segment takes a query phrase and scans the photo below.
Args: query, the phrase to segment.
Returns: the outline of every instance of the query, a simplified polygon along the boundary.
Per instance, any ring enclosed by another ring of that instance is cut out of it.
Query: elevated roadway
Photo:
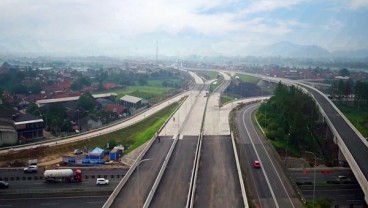
[[[345,158],[353,172],[365,195],[365,200],[368,205],[368,164],[366,161],[368,157],[368,142],[354,126],[350,122],[333,103],[328,97],[318,90],[305,84],[291,80],[277,78],[267,77],[259,75],[252,74],[246,73],[250,75],[256,76],[268,81],[277,82],[281,81],[286,84],[299,86],[307,92],[311,94],[316,101],[319,107],[320,111],[331,130],[334,135],[334,142],[338,145],[341,152]]]

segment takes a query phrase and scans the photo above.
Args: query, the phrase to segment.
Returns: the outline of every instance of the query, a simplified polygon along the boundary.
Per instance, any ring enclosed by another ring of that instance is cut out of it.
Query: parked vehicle
[[[51,170],[46,170],[44,173],[44,179],[47,180],[45,181],[50,183],[57,182],[81,182],[82,180],[82,174],[81,170],[78,169],[73,172],[73,170],[71,169],[55,169]]]
[[[83,154],[83,153],[84,152],[79,149],[75,149],[74,151],[74,155],[78,155]]]
[[[104,178],[97,178],[96,183],[96,185],[108,185],[109,184],[109,180],[108,180]]]
[[[35,165],[31,165],[25,168],[24,169],[24,173],[37,173],[38,169],[39,168]]]
[[[0,181],[0,187],[1,189],[5,189],[9,188],[9,184],[8,183],[4,181]]]

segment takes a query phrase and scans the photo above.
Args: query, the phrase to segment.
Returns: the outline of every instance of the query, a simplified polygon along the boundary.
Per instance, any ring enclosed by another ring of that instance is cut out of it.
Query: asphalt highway
[[[142,160],[146,160],[139,164],[125,185],[121,190],[115,199],[111,207],[122,208],[131,208],[142,207],[152,187],[160,169],[168,152],[173,141],[172,137],[161,137],[161,142],[155,141],[147,152]]]
[[[246,180],[249,187],[251,197],[256,205],[260,207],[275,207],[280,208],[299,207],[303,206],[297,194],[294,190],[291,184],[274,154],[271,147],[268,143],[262,136],[255,126],[254,122],[252,119],[252,114],[256,108],[258,108],[259,104],[253,104],[245,107],[237,113],[237,125],[240,135],[239,148],[241,165],[245,168],[246,176]],[[261,169],[253,169],[252,164],[255,160],[259,160],[261,163]]]
[[[238,178],[234,155],[232,143],[230,136],[204,136],[203,141],[198,173],[196,196],[194,203],[194,207],[212,207],[217,208],[230,207],[228,208],[237,207],[244,207],[240,186],[239,178]]]
[[[189,187],[195,153],[196,146],[198,141],[198,136],[186,136],[178,141],[170,159],[160,183],[151,202],[150,207],[156,208],[167,207],[185,207],[187,202],[187,196],[189,191]]]

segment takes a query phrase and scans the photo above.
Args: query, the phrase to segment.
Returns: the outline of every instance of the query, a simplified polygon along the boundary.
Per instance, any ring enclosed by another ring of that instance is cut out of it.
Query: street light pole
[[[313,190],[313,208],[315,207],[315,191],[316,175],[316,157],[315,153],[308,151],[304,151],[307,153],[313,154],[314,158],[314,175]]]
[[[152,158],[148,158],[146,159],[140,160],[137,165],[137,179],[138,187],[137,185],[138,193],[137,195],[138,201],[137,207],[139,208],[140,206],[140,194],[139,185],[140,187],[139,178],[139,167],[142,162],[148,161],[154,159]]]

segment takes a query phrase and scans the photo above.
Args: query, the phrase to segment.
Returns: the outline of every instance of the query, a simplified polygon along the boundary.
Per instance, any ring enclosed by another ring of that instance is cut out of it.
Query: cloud
[[[349,8],[353,9],[368,8],[368,0],[350,0],[348,4]]]
[[[27,51],[41,51],[45,53],[59,51],[66,53],[85,53],[118,54],[138,52],[142,55],[146,50],[149,54],[154,53],[155,40],[168,43],[162,45],[162,52],[178,51],[178,53],[192,53],[197,47],[201,52],[221,50],[230,53],[234,53],[249,44],[258,43],[263,44],[292,39],[298,29],[307,32],[299,37],[309,37],[318,24],[323,26],[318,26],[319,32],[329,31],[335,27],[335,31],[345,28],[342,20],[331,15],[339,15],[338,9],[343,10],[341,3],[335,5],[333,0],[327,1],[334,5],[335,13],[320,8],[326,8],[326,3],[320,4],[315,0],[171,0],[75,0],[0,0],[0,40],[1,46],[10,50]],[[360,8],[367,5],[367,1],[350,0],[348,12],[354,12],[353,8]],[[320,17],[317,22],[307,22],[316,17]],[[322,21],[325,16],[332,21]],[[302,14],[306,18],[301,18]],[[208,46],[208,50],[203,49]],[[326,40],[318,40],[322,42]]]

